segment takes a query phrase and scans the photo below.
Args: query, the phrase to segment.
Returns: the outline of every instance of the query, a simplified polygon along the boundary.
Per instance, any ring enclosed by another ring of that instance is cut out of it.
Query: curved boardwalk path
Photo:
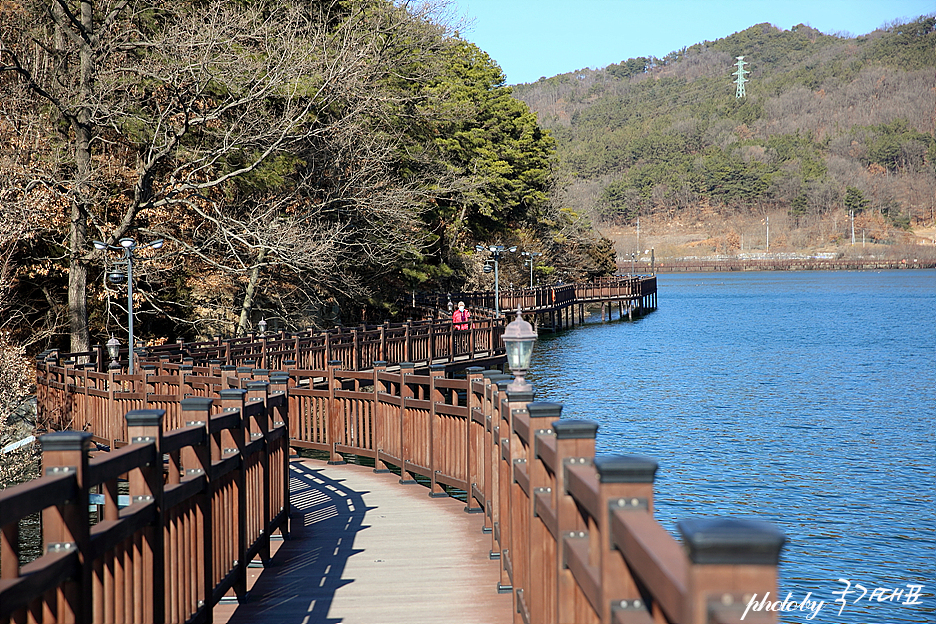
[[[356,465],[325,465],[322,461],[293,458],[291,465],[292,532],[254,582],[247,603],[216,606],[215,621],[233,624],[263,622],[306,624],[328,623],[357,624],[430,623],[497,624],[511,622],[511,595],[497,593],[499,566],[489,559],[490,537],[482,534],[483,515],[464,513],[464,503],[452,498],[430,498],[424,486],[398,484],[397,474],[375,474],[372,468]]]

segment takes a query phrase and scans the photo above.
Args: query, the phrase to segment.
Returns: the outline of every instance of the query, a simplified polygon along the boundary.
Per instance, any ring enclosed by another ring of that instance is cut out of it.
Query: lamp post
[[[516,319],[506,326],[502,339],[504,343],[509,367],[516,378],[507,387],[508,392],[528,392],[532,390],[532,386],[525,380],[525,374],[529,368],[533,347],[538,336],[533,326],[522,318],[521,308],[518,307]]]
[[[491,246],[476,245],[475,250],[480,253],[486,251],[490,253],[494,262],[495,284],[495,317],[499,318],[500,314],[499,309],[499,258],[502,253],[507,252],[514,253],[518,250],[516,246],[490,245]],[[490,272],[486,270],[485,272]]]
[[[637,253],[638,252],[632,252],[631,254],[632,264],[631,277],[634,277],[635,273],[635,260]]]
[[[126,274],[116,270],[107,275],[111,282],[119,284],[126,278],[127,288],[128,332],[129,336],[128,351],[128,373],[133,374],[135,370],[134,365],[134,319],[132,294],[133,296],[133,262],[138,258],[134,255],[134,251],[140,249],[158,249],[162,247],[165,239],[157,239],[139,247],[133,238],[125,237],[118,240],[118,247],[101,241],[93,241],[94,249],[103,250],[120,251],[124,256],[115,263],[126,265]]]
[[[534,268],[535,258],[543,254],[539,252],[529,252],[525,251],[520,254],[526,256],[525,263],[529,265],[530,271],[530,288],[533,288],[534,285],[533,280],[533,272]]]

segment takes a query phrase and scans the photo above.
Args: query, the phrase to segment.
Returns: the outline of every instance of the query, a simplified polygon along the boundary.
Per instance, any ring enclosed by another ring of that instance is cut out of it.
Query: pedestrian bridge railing
[[[255,553],[262,555],[272,528],[284,528],[282,481],[250,476],[247,457],[272,453],[265,464],[259,459],[259,474],[283,475],[286,438],[291,446],[325,451],[330,462],[344,462],[348,454],[370,459],[376,471],[396,472],[401,482],[426,485],[430,496],[459,496],[465,501],[465,512],[482,514],[501,577],[498,589],[511,594],[517,622],[670,622],[693,623],[738,621],[752,596],[777,595],[777,562],[785,538],[777,529],[761,522],[728,518],[690,519],[680,523],[681,544],[653,519],[655,460],[631,455],[595,456],[596,423],[561,418],[561,405],[534,401],[533,393],[509,390],[510,377],[495,370],[467,369],[463,378],[448,378],[444,363],[422,368],[403,361],[393,372],[381,360],[369,371],[344,370],[342,362],[334,359],[321,369],[219,371],[191,384],[194,397],[165,399],[162,433],[126,428],[128,446],[92,463],[149,452],[145,473],[142,459],[126,460],[108,474],[129,473],[132,496],[153,496],[151,515],[146,516],[147,545],[161,553],[145,555],[140,561],[176,562],[181,552],[192,567],[188,572],[162,567],[151,573],[169,588],[160,605],[147,603],[141,622],[170,612],[198,620],[199,600],[208,605],[241,578],[237,569]],[[80,594],[81,621],[100,621],[106,613],[108,561],[101,562],[102,537],[119,529],[94,529],[98,542],[80,537],[87,520],[73,516],[70,534],[50,533],[45,539],[49,553],[22,569],[9,562],[6,553],[15,551],[15,522],[41,504],[21,488],[44,488],[42,503],[64,518],[81,511],[83,503],[74,488],[104,483],[103,477],[49,486],[57,477],[53,473],[12,492],[0,492],[0,521],[4,536],[1,620],[22,615],[7,607],[6,596],[17,595],[15,606],[37,613],[45,609],[52,587],[62,595]],[[215,530],[213,539],[237,541],[237,554],[213,542],[210,550],[228,553],[220,561],[209,557],[212,581],[199,565],[197,553],[207,552],[201,533],[160,523],[181,504],[183,487],[197,491],[206,501],[230,449],[240,480],[224,499],[244,530]],[[70,541],[77,550],[64,573],[48,573],[62,555],[49,545]],[[152,458],[173,439],[168,468],[154,470]],[[179,483],[160,492],[155,475],[166,472]],[[125,588],[141,586],[126,575],[120,600],[140,604]],[[171,457],[186,439],[193,463]],[[189,580],[173,592],[169,576],[187,573]],[[120,403],[99,418],[122,420]],[[249,409],[272,415],[244,422]],[[78,421],[75,428],[94,431],[95,423]],[[759,612],[764,621],[776,621],[774,612]],[[203,411],[194,419],[188,414],[195,404]],[[81,461],[77,454],[54,465]],[[134,505],[150,505],[149,499],[134,499]],[[124,539],[131,539],[129,529],[119,530]],[[243,507],[232,500],[256,501]],[[112,608],[130,610],[124,601]]]
[[[595,303],[621,301],[634,303],[645,310],[655,307],[657,287],[656,277],[651,275],[635,276],[628,275],[600,278],[587,283],[543,286],[528,288],[501,288],[497,293],[490,291],[459,292],[446,294],[424,294],[416,297],[416,303],[426,307],[445,309],[450,301],[464,301],[468,307],[491,313],[496,309],[502,312],[514,311],[521,307],[524,312],[539,314],[558,310],[577,304],[586,305]]]
[[[161,409],[132,410],[126,414],[127,446],[89,459],[91,432],[61,431],[41,436],[43,477],[0,492],[0,622],[164,622],[211,621],[211,609],[227,594],[246,596],[246,568],[254,558],[269,561],[271,537],[288,534],[289,522],[287,396],[283,393],[269,395],[267,383],[220,391],[215,397],[181,399],[178,406],[185,420],[171,427]],[[41,512],[43,556],[20,566],[20,520]],[[119,508],[123,490],[129,505]]]

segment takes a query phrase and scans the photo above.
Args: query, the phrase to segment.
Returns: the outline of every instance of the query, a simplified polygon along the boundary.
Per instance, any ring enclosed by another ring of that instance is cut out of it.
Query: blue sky
[[[885,23],[902,18],[911,19],[936,12],[936,0],[518,0],[455,0],[456,13],[473,20],[473,27],[461,33],[463,38],[476,44],[493,58],[505,72],[509,84],[528,82],[587,67],[600,68],[632,57],[647,56],[663,57],[671,51],[703,41],[719,39],[759,23],[767,22],[786,30],[802,22],[825,33],[847,32],[853,35],[867,34]]]

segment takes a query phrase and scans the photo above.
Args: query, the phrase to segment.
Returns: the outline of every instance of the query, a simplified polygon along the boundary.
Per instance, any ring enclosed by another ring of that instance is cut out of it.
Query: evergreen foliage
[[[907,23],[894,23],[864,37],[824,34],[803,24],[786,31],[761,23],[725,38],[694,44],[659,58],[637,57],[597,70],[582,70],[514,87],[515,93],[536,111],[542,124],[555,135],[560,169],[574,184],[599,183],[601,190],[597,205],[577,204],[575,210],[592,212],[605,221],[633,224],[639,214],[658,211],[670,213],[706,204],[730,210],[750,210],[754,205],[780,208],[797,217],[840,208],[846,187],[877,189],[870,201],[881,212],[911,214],[913,203],[897,182],[888,184],[886,193],[873,177],[879,171],[893,174],[907,186],[919,188],[936,170],[936,142],[932,117],[936,62],[936,19],[931,14]],[[736,98],[732,75],[735,56],[749,60],[750,78],[744,98]]]

